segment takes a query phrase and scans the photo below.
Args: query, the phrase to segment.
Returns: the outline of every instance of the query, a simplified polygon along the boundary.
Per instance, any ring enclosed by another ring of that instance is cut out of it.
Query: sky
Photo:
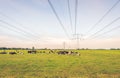
[[[69,0],[69,5],[71,6],[68,9],[68,0],[49,0],[52,4],[59,18],[63,25],[63,28],[60,24],[60,23],[56,17],[50,5],[47,0],[0,0],[0,47],[13,47],[30,48],[33,46],[36,48],[52,48],[50,49],[59,48],[67,48],[65,49],[75,48],[120,48],[120,20],[120,2],[118,2],[116,6],[112,7],[118,0],[78,0],[77,13],[77,15],[75,13],[75,0]],[[79,43],[78,45],[77,35],[75,35],[75,15],[77,16],[76,20],[76,33],[79,34]],[[94,25],[105,15],[105,16],[95,27]],[[112,8],[112,9],[106,16],[105,14]],[[70,15],[71,17],[72,22],[70,22]],[[101,32],[97,33],[96,32],[101,30]],[[104,30],[102,29],[106,26],[107,26]],[[65,30],[68,34],[67,36],[65,32]],[[70,8],[70,12],[69,14],[69,9]]]

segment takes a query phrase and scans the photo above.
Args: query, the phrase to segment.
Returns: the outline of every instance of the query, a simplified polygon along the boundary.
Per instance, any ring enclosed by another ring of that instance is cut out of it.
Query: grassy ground
[[[27,51],[22,51],[26,53],[24,55],[16,54],[18,55],[14,55],[4,54],[6,55],[0,54],[0,78],[120,78],[120,50],[80,50],[81,56],[65,55],[50,54],[46,53],[31,54],[27,54]]]

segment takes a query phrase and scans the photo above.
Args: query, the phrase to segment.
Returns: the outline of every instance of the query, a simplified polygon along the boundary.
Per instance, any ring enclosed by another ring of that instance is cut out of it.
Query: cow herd
[[[22,52],[0,52],[0,54],[8,54],[12,55],[17,54],[25,54]]]
[[[80,56],[80,53],[79,52],[67,51],[59,51],[58,54],[61,55],[76,55]]]
[[[75,55],[80,56],[80,53],[79,52],[67,51],[56,51],[58,52],[51,50],[48,52],[44,51],[44,52],[39,51],[41,52],[39,52],[35,50],[30,50],[26,52],[29,54],[33,54],[44,53],[54,54],[63,55]],[[8,54],[12,55],[19,54],[25,54],[22,52],[0,52],[0,54]]]

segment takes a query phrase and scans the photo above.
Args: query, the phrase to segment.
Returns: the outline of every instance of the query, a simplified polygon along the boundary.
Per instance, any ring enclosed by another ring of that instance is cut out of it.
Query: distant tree
[[[82,50],[85,50],[83,47]]]
[[[44,50],[47,50],[47,48],[44,48]]]
[[[117,48],[117,50],[120,50],[120,48]]]
[[[117,50],[115,48],[111,48],[110,50]]]

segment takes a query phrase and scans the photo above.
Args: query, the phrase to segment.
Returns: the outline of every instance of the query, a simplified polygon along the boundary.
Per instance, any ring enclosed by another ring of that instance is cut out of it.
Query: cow
[[[80,56],[80,53],[78,52],[72,52],[72,51],[68,54],[71,55],[75,55]]]
[[[10,52],[8,53],[12,55],[17,54],[16,52]]]
[[[36,54],[36,51],[28,51],[29,54]]]
[[[67,51],[59,51],[58,54],[61,55],[75,55],[80,56],[80,53],[79,52]]]
[[[7,52],[0,52],[0,54],[7,54]]]
[[[79,53],[77,53],[77,56],[81,56],[81,54]]]
[[[58,54],[61,55],[65,55],[69,53],[68,51],[59,51]]]
[[[16,52],[19,54],[23,55],[25,53],[21,52]]]
[[[55,53],[54,50],[50,50],[49,53]]]

